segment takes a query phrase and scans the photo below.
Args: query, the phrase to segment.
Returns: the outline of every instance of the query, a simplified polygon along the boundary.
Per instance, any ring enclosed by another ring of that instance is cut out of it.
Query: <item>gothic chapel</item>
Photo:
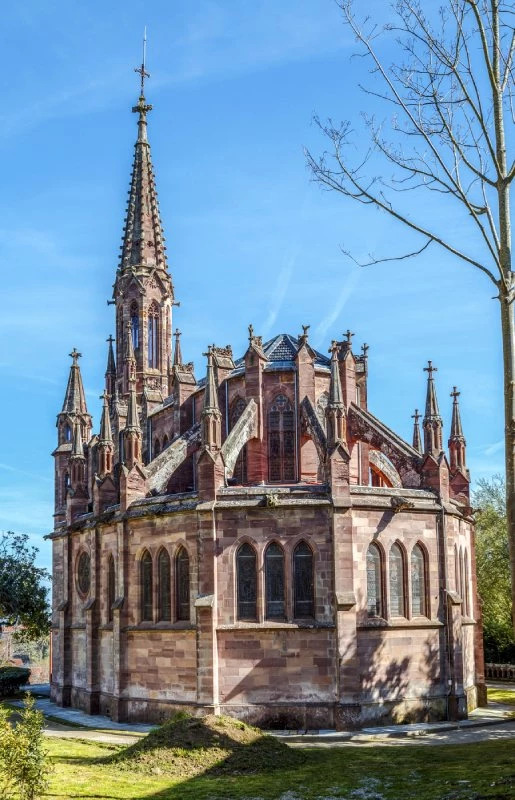
[[[57,703],[122,720],[160,721],[180,709],[196,714],[224,713],[270,728],[345,728],[374,723],[461,718],[485,698],[480,610],[476,591],[474,533],[457,389],[453,390],[452,424],[446,453],[432,363],[427,366],[427,389],[422,437],[416,411],[412,444],[407,443],[367,409],[368,347],[356,354],[350,331],[321,354],[310,345],[307,325],[300,335],[279,334],[265,343],[250,325],[247,352],[235,359],[231,346],[208,346],[203,378],[197,379],[193,363],[183,363],[178,329],[172,353],[173,284],[168,268],[147,131],[148,106],[142,89],[135,111],[138,130],[120,261],[114,283],[116,338],[109,337],[102,415],[96,434],[86,404],[77,352],[74,348],[63,406],[57,417],[53,551],[52,697]]]

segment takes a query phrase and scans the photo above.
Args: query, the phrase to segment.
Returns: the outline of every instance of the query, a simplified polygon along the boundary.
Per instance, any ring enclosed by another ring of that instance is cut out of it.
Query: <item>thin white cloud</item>
[[[500,452],[504,449],[505,442],[503,438],[485,448],[484,453],[485,456],[489,457],[496,454]]]
[[[43,476],[39,474],[26,471],[20,469],[8,464],[0,463],[0,470],[2,470],[21,475],[34,479],[42,481],[46,483],[52,483],[53,481],[49,478]]]
[[[276,321],[279,313],[284,302],[293,274],[294,267],[296,262],[297,256],[293,255],[287,261],[280,272],[274,290],[272,303],[269,309],[267,317],[262,327],[263,337],[267,337]]]
[[[352,269],[348,274],[346,279],[343,284],[342,288],[332,309],[321,321],[315,330],[314,339],[316,346],[319,346],[324,340],[328,331],[335,323],[339,318],[347,302],[352,295],[359,279],[359,273],[358,269]]]

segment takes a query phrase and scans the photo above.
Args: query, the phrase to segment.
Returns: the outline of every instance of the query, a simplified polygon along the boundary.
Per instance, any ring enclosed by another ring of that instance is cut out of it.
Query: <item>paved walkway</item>
[[[468,719],[457,722],[424,723],[364,728],[358,731],[309,731],[304,733],[287,731],[271,733],[292,747],[321,748],[337,747],[353,745],[368,746],[375,744],[401,745],[410,744],[422,745],[455,744],[493,739],[515,738],[515,706],[493,703],[486,708],[477,709],[470,714]],[[37,708],[46,716],[45,735],[66,738],[77,738],[116,744],[131,744],[147,734],[155,726],[138,723],[117,723],[104,716],[87,714],[76,709],[59,707],[49,699],[49,685],[33,685],[26,688],[35,696]],[[500,688],[515,692],[515,684],[488,684],[493,688]],[[15,705],[21,706],[23,701],[13,701]]]

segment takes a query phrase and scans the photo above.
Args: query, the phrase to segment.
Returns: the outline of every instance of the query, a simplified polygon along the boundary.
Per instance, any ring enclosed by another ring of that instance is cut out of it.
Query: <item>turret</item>
[[[113,457],[114,449],[108,401],[108,394],[105,390],[101,398],[103,401],[102,415],[101,420],[99,437],[97,446],[98,458],[98,473],[101,478],[112,472],[113,466]]]
[[[448,443],[450,459],[450,467],[451,475],[458,471],[466,473],[466,442],[463,433],[458,398],[460,393],[455,386],[453,390],[450,395],[453,399],[452,419],[450,437]]]
[[[114,340],[111,334],[106,341],[108,342],[108,352],[107,365],[105,375],[105,390],[110,398],[114,397],[116,390],[116,367],[113,346]]]
[[[413,428],[413,439],[412,443],[414,449],[421,453],[423,452],[419,421],[421,416],[418,410],[419,409],[415,409],[415,413],[411,416],[414,421]]]
[[[82,355],[74,348],[70,354],[72,360],[62,410],[57,416],[58,439],[56,448],[53,453],[55,460],[55,524],[57,525],[65,519],[66,504],[68,491],[72,484],[71,473],[71,458],[74,441],[75,426],[78,422],[80,428],[81,438],[89,442],[91,431],[92,421],[87,408],[84,389],[78,360]]]
[[[181,333],[179,329],[177,328],[174,333],[175,341],[175,345],[173,359],[173,366],[177,367],[183,365],[180,339]]]
[[[428,366],[423,369],[428,372],[425,412],[423,421],[424,439],[424,454],[431,454],[433,457],[438,458],[443,449],[443,422],[439,411],[433,374],[438,369],[433,366],[431,361],[428,361]]]
[[[343,399],[338,354],[339,347],[337,342],[333,341],[329,351],[331,354],[331,371],[328,403],[325,411],[327,423],[327,443],[329,449],[333,448],[338,442],[345,442],[346,438],[346,418],[345,405]]]
[[[202,416],[202,443],[204,447],[211,451],[216,451],[220,449],[221,445],[221,413],[219,408],[213,361],[213,349],[210,345],[206,354],[208,362]]]

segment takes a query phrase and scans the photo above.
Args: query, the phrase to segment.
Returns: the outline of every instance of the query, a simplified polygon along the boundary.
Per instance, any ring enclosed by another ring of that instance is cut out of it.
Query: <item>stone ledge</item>
[[[371,630],[412,629],[437,628],[445,626],[439,619],[428,619],[416,618],[418,619],[394,620],[378,620],[377,622],[361,623],[356,626],[357,630]]]
[[[281,622],[275,623],[267,621],[262,623],[258,622],[241,622],[233,624],[223,625],[217,626],[216,630],[221,632],[228,631],[238,631],[255,630],[266,631],[289,630],[320,630],[335,629],[336,625],[330,621],[326,623],[322,622],[317,623],[309,622],[304,623],[300,622]]]

